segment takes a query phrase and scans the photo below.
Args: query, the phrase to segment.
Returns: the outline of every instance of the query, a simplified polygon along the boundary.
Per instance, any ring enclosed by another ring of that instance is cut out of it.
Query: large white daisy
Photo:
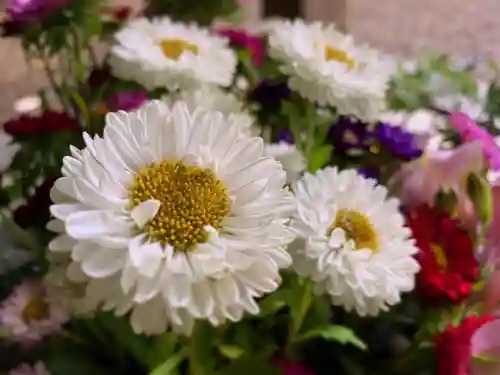
[[[232,83],[237,63],[236,57],[225,38],[210,34],[209,30],[200,28],[193,24],[177,23],[165,17],[151,20],[144,18],[135,19],[115,35],[116,43],[111,50],[111,56],[109,62],[114,75],[120,78],[136,81],[148,89],[165,88],[173,89],[193,87],[201,83],[208,83],[226,87]]]
[[[65,157],[61,177],[52,188],[53,205],[51,211],[56,220],[50,223],[50,228],[61,234],[49,244],[50,251],[67,253],[73,259],[66,272],[70,280],[87,284],[85,298],[94,304],[122,315],[132,310],[131,319],[135,331],[155,334],[163,332],[169,324],[179,331],[189,333],[194,318],[207,319],[213,324],[240,319],[244,312],[257,313],[259,309],[255,299],[276,289],[280,282],[279,268],[290,266],[291,259],[285,247],[295,238],[287,224],[296,206],[293,197],[284,186],[286,177],[280,163],[265,156],[262,138],[240,136],[237,125],[220,113],[201,110],[189,111],[185,103],[177,102],[172,108],[161,102],[151,102],[135,113],[118,112],[107,115],[103,137],[84,136],[86,146],[82,151],[72,147],[71,156]]]
[[[393,198],[387,199],[387,189],[381,185],[375,186],[375,181],[361,177],[353,170],[346,170],[339,172],[333,167],[318,171],[316,175],[306,174],[303,179],[294,185],[294,190],[298,203],[298,212],[291,224],[299,237],[290,248],[294,262],[294,267],[300,275],[311,277],[316,283],[316,293],[329,293],[333,305],[343,306],[348,311],[355,310],[360,316],[375,315],[400,301],[400,293],[411,291],[414,287],[414,279],[419,267],[413,255],[418,251],[410,237],[410,230],[404,226],[404,219],[398,209],[398,201]]]
[[[242,133],[248,135],[258,135],[259,131],[254,117],[246,110],[242,101],[237,96],[218,87],[210,85],[204,85],[198,88],[186,90],[182,90],[167,96],[164,98],[165,102],[170,103],[177,101],[181,101],[185,102],[190,110],[194,111],[198,106],[206,110],[220,112],[224,115],[229,117],[231,122],[235,125],[238,125]]]
[[[301,20],[285,21],[278,27],[272,28],[269,37],[270,55],[282,63],[281,69],[283,73],[289,76],[289,87],[305,98],[323,105],[335,106],[340,114],[354,115],[363,120],[376,120],[380,112],[385,106],[385,93],[390,71],[383,58],[375,51],[364,46],[357,46],[351,37],[340,33],[331,25],[326,26],[319,22],[308,24]]]

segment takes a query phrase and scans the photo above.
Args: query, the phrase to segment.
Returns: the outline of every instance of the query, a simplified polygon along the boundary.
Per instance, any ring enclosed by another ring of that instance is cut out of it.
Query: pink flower
[[[491,134],[485,129],[476,124],[472,119],[462,112],[454,112],[449,115],[449,119],[453,128],[457,131],[465,142],[478,141],[480,144],[486,158],[490,162],[490,167],[494,170],[500,170],[500,150]]]
[[[45,366],[42,362],[38,362],[33,366],[27,364],[23,364],[12,370],[7,374],[10,375],[50,375]]]
[[[230,43],[235,46],[248,50],[251,56],[253,61],[256,66],[260,66],[262,64],[264,57],[264,43],[262,39],[258,37],[252,35],[243,30],[228,28],[217,30],[218,34],[225,37],[229,39]]]
[[[66,312],[58,305],[49,300],[44,286],[38,281],[26,281],[15,287],[13,293],[3,301],[0,307],[0,326],[8,330],[12,336],[11,339],[26,345],[33,344],[41,340],[42,337],[58,331],[68,318]]]
[[[458,200],[457,215],[466,226],[475,228],[476,220],[472,203],[467,195],[465,183],[467,176],[471,173],[482,171],[485,163],[479,142],[471,142],[464,144],[453,150],[428,150],[423,157],[404,165],[396,174],[394,178],[401,186],[400,196],[403,204],[413,207],[422,204],[433,206],[437,194],[441,188],[448,188],[453,190]]]
[[[489,322],[480,327],[474,334],[471,341],[471,353],[473,358],[471,375],[498,375],[500,372],[500,318]]]

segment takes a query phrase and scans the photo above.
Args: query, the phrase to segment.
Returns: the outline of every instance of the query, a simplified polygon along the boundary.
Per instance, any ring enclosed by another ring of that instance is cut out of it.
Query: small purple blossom
[[[73,0],[11,0],[7,3],[6,10],[9,22],[26,25],[31,23],[38,22],[55,11],[71,3]]]
[[[137,109],[146,102],[148,97],[146,92],[142,91],[133,91],[131,92],[118,92],[111,95],[106,99],[106,104],[110,111],[116,111],[120,110],[129,111],[133,111]]]
[[[412,160],[418,158],[422,155],[422,151],[412,134],[400,127],[380,122],[372,125],[365,123],[353,118],[345,116],[341,116],[330,129],[328,137],[333,146],[336,153],[344,154],[352,150],[359,150],[376,154],[383,152],[391,154],[395,158],[403,160]]]
[[[291,90],[285,82],[279,82],[268,80],[263,80],[250,94],[249,99],[258,103],[267,110],[272,111],[279,111],[281,107],[281,101],[289,98],[291,94]]]

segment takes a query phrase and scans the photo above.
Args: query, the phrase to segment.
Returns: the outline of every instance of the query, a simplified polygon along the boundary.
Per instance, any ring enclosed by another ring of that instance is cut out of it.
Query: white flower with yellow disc
[[[244,312],[257,313],[259,309],[255,299],[276,289],[280,283],[279,269],[290,265],[291,259],[285,247],[295,238],[287,224],[296,207],[291,193],[284,187],[286,176],[280,164],[273,159],[265,156],[262,138],[240,136],[237,125],[221,114],[202,110],[189,111],[185,103],[177,102],[172,108],[161,102],[151,102],[135,113],[120,112],[108,114],[102,138],[85,135],[85,149],[71,148],[71,156],[65,157],[61,177],[56,181],[51,193],[54,204],[50,210],[55,219],[49,227],[60,234],[49,245],[50,251],[66,253],[73,259],[66,272],[72,281],[87,283],[86,298],[96,305],[123,315],[132,310],[131,320],[135,331],[150,334],[162,333],[168,325],[188,334],[194,318],[208,319],[214,326],[228,320],[240,320]]]
[[[285,21],[279,26],[272,29],[269,36],[270,55],[282,63],[281,69],[283,73],[289,76],[289,85],[292,90],[296,91],[305,98],[321,105],[330,105],[336,107],[340,114],[356,116],[365,121],[377,120],[378,116],[385,106],[385,93],[390,71],[386,65],[385,61],[379,53],[364,46],[359,46],[355,44],[352,38],[339,32],[331,25],[326,26],[319,22],[308,24],[301,20]]]
[[[328,293],[334,305],[342,306],[348,311],[355,310],[360,316],[375,315],[400,301],[402,292],[410,292],[414,287],[414,278],[420,267],[413,256],[417,251],[403,217],[399,210],[399,202],[394,198],[387,199],[387,189],[381,185],[375,186],[375,181],[358,175],[355,170],[346,170],[339,172],[333,168],[325,168],[314,175],[306,173],[305,177],[294,185],[294,190],[298,204],[298,213],[290,224],[298,234],[298,238],[290,247],[296,271],[303,276],[310,277],[316,282],[315,287],[318,294]]]
[[[219,87],[208,85],[204,85],[200,87],[188,90],[182,90],[165,97],[164,99],[168,104],[178,100],[185,102],[190,110],[194,110],[198,107],[211,111],[217,111],[230,118],[231,122],[238,126],[242,133],[248,135],[258,135],[259,129],[257,128],[255,118],[246,110],[242,101],[237,96],[230,92],[225,91]]]
[[[112,47],[109,63],[114,75],[123,79],[135,81],[150,90],[158,88],[181,89],[192,87],[202,83],[207,83],[227,87],[232,83],[237,63],[237,59],[233,51],[229,46],[227,39],[210,34],[209,30],[200,28],[193,24],[186,24],[173,21],[166,17],[150,20],[143,18],[135,19],[115,34],[116,44]]]

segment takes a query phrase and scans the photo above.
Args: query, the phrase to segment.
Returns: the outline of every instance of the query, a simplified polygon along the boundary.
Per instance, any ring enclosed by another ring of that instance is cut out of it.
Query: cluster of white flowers
[[[333,303],[363,315],[374,315],[399,301],[401,293],[412,289],[418,266],[413,256],[416,251],[395,199],[388,199],[386,189],[350,170],[340,172],[329,168],[301,177],[307,162],[292,145],[267,145],[255,135],[253,118],[236,97],[222,88],[232,84],[237,59],[225,40],[195,26],[175,23],[167,19],[148,20],[140,19],[131,23],[117,34],[111,63],[114,73],[120,77],[137,81],[149,89],[168,87],[176,92],[164,100],[150,102],[136,112],[108,113],[102,137],[84,134],[85,148],[71,148],[71,155],[64,159],[62,175],[51,191],[53,219],[48,227],[59,235],[48,245],[55,258],[51,275],[59,286],[77,291],[80,311],[109,310],[118,315],[128,314],[135,332],[159,334],[170,328],[177,332],[189,334],[196,319],[208,320],[213,325],[240,320],[245,313],[259,313],[258,298],[278,289],[281,281],[280,270],[290,268],[316,282],[316,293],[329,294]],[[382,107],[385,81],[384,72],[378,72],[375,53],[354,46],[352,40],[331,29],[296,21],[274,28],[270,36],[271,53],[283,63],[283,72],[289,75],[291,88],[313,101],[334,106],[341,112],[369,118]]]

